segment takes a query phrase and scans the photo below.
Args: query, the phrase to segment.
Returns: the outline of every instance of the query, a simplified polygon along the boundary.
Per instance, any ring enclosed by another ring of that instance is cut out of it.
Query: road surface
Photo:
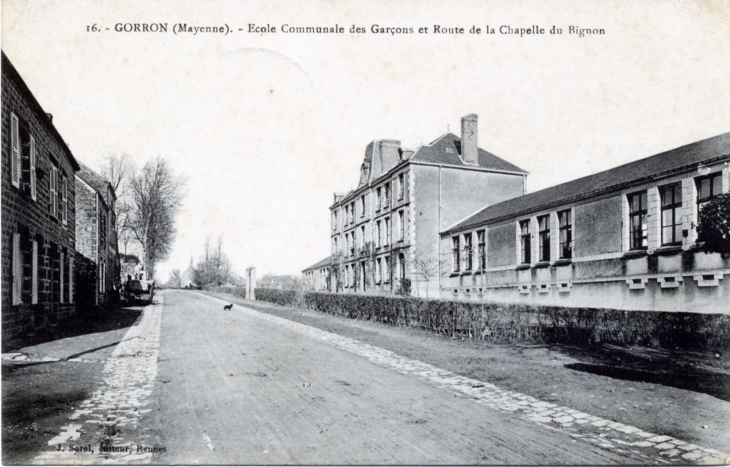
[[[360,357],[256,316],[256,312],[242,314],[240,306],[225,312],[221,301],[188,292],[165,292],[159,363],[156,424],[167,448],[164,463],[331,464],[428,464],[503,464],[585,464],[623,463],[639,459],[613,453],[564,434],[479,404],[473,400],[381,366]],[[202,433],[206,434],[215,450],[210,449]]]
[[[550,403],[443,370],[358,341],[238,305],[225,311],[223,300],[192,291],[171,290],[160,293],[108,358],[103,370],[103,383],[77,408],[59,434],[49,441],[49,450],[37,456],[34,463],[57,464],[80,463],[227,464],[655,464],[722,463],[726,454]]]

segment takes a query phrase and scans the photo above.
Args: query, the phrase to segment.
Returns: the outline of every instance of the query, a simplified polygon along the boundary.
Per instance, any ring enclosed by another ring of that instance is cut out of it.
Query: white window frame
[[[53,164],[51,164],[50,175],[49,173],[50,196],[50,213],[54,218],[58,218],[58,168]]]

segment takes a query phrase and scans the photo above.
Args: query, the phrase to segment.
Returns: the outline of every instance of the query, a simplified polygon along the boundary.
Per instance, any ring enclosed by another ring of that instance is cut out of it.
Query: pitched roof
[[[711,162],[712,160],[730,157],[730,132],[664,152],[653,156],[629,163],[601,172],[498,203],[485,208],[469,218],[448,229],[444,234],[469,228],[557,205],[576,199],[585,198],[607,191],[615,190],[673,173],[679,170],[692,168],[698,164]]]
[[[307,268],[306,268],[301,272],[305,272],[311,270],[312,270],[331,265],[331,256],[329,256],[325,258]]]
[[[408,160],[418,161],[457,166],[469,167],[474,165],[466,164],[460,156],[461,152],[461,139],[452,133],[446,133],[428,145],[421,146],[416,151]],[[483,149],[478,148],[478,166],[482,168],[527,174],[528,172],[506,161]]]
[[[50,115],[44,111],[42,107],[28,87],[22,77],[6,55],[4,51],[0,51],[2,73],[8,75],[19,86],[19,90],[28,101],[29,105],[33,108],[42,124],[50,131],[62,148],[75,171],[80,169],[78,162],[73,155],[62,137],[52,122]]]
[[[95,190],[100,193],[106,202],[109,202],[105,197],[109,191],[116,200],[116,195],[111,185],[107,180],[84,164],[80,162],[80,169],[77,174],[82,180],[88,184]]]

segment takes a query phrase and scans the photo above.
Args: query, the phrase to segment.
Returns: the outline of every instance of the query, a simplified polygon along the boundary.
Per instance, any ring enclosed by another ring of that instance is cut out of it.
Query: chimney
[[[50,121],[52,122],[53,118],[53,115],[50,113],[46,113],[47,116]]]
[[[478,141],[477,124],[478,116],[475,114],[471,114],[461,118],[461,155],[465,163],[472,164],[478,164]]]

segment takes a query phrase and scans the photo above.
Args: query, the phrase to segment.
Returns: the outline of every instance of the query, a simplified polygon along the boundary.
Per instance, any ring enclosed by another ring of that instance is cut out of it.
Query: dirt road
[[[164,463],[329,464],[335,463],[464,464],[484,463],[535,464],[595,464],[644,463],[645,459],[630,452],[617,453],[510,414],[494,410],[467,397],[382,366],[274,322],[262,319],[257,312],[243,313],[239,306],[225,312],[220,301],[190,293],[166,291],[162,325],[154,426],[167,451],[157,460]]]

